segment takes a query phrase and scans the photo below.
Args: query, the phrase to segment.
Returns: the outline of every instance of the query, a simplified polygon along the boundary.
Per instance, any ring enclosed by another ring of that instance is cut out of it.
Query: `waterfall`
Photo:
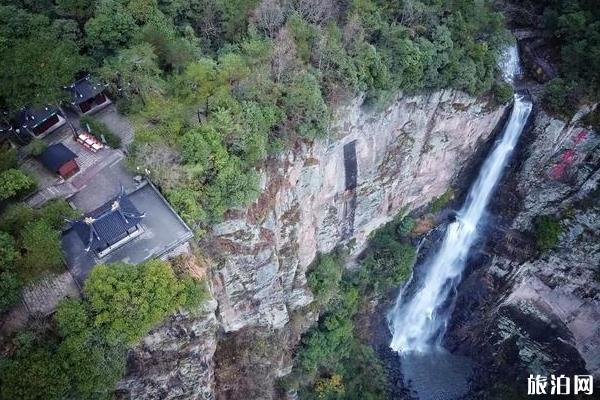
[[[476,181],[471,188],[467,198],[455,221],[448,226],[440,248],[431,260],[424,267],[424,275],[416,283],[416,289],[409,294],[405,291],[401,292],[394,307],[388,315],[388,322],[393,337],[390,347],[394,350],[403,354],[414,352],[420,353],[439,348],[451,310],[448,306],[453,300],[453,294],[464,270],[468,253],[478,234],[478,228],[493,192],[502,175],[506,163],[514,148],[532,110],[532,102],[523,95],[515,94],[512,112],[500,138],[485,161]],[[506,78],[512,80],[519,72],[518,54],[515,47],[508,51],[508,61],[504,65]]]
[[[422,352],[439,343],[446,321],[442,307],[460,279],[470,247],[477,237],[477,228],[494,189],[500,179],[505,165],[523,129],[533,105],[521,95],[515,95],[513,110],[500,140],[495,146],[492,152],[486,160],[476,181],[469,193],[466,201],[459,213],[456,221],[449,225],[440,248],[427,267],[427,271],[419,288],[411,299],[405,303],[402,298],[398,299],[389,319],[393,338],[391,344],[392,349],[399,352],[416,351]]]
[[[499,66],[502,71],[502,75],[504,80],[509,83],[513,83],[516,79],[520,77],[522,73],[522,71],[518,49],[519,48],[515,45],[507,47],[500,58]]]

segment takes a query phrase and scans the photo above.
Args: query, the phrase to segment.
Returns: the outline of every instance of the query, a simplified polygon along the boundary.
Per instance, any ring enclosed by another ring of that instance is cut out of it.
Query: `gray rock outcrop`
[[[401,96],[383,112],[375,115],[362,111],[358,101],[338,111],[328,138],[309,144],[303,143],[268,166],[264,172],[264,189],[259,199],[246,210],[232,211],[226,221],[216,226],[209,246],[223,261],[212,273],[213,289],[219,305],[218,314],[225,331],[234,331],[247,326],[264,326],[276,329],[283,327],[289,321],[289,313],[311,303],[312,297],[306,286],[305,271],[318,252],[328,253],[341,244],[348,244],[354,255],[362,250],[370,233],[402,210],[408,211],[427,203],[447,190],[481,142],[490,136],[503,114],[503,107],[489,110],[473,98],[454,91],[440,91],[427,96]],[[348,159],[350,153],[357,167],[356,182],[347,179],[354,162]]]

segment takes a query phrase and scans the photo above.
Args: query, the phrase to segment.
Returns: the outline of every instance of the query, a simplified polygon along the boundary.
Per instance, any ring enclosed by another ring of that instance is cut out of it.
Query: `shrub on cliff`
[[[492,89],[494,100],[497,104],[503,104],[507,103],[512,100],[514,91],[511,85],[505,82],[496,81]]]
[[[353,277],[363,292],[374,294],[383,294],[396,287],[409,277],[415,260],[416,254],[415,248],[408,242],[406,235],[414,226],[414,220],[409,215],[403,218],[394,220],[378,230],[371,237],[367,248],[361,257],[361,267]]]
[[[559,241],[559,237],[562,231],[560,220],[552,216],[547,215],[538,217],[534,221],[534,231],[537,245],[540,250],[543,251],[551,249],[557,246]]]
[[[338,292],[343,268],[340,259],[330,254],[325,255],[319,255],[310,268],[307,274],[307,283],[313,294],[316,301],[320,307],[326,306]]]
[[[571,117],[575,110],[576,103],[571,99],[573,88],[572,84],[569,84],[559,77],[551,81],[547,84],[545,86],[542,100],[547,109],[554,113],[567,117]]]

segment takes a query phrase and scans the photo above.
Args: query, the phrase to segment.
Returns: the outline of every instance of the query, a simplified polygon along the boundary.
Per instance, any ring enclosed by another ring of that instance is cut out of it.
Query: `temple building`
[[[47,147],[37,158],[47,169],[59,175],[64,179],[67,179],[77,173],[80,169],[76,161],[77,155],[62,143],[57,143]]]
[[[122,188],[119,195],[96,209],[84,215],[82,219],[74,221],[69,221],[83,243],[84,243],[86,252],[92,251],[97,257],[102,258],[113,250],[127,243],[138,236],[143,233],[143,228],[140,223],[145,214],[138,211],[134,205],[129,199]]]
[[[93,113],[111,104],[111,102],[105,94],[105,86],[97,83],[92,80],[90,76],[86,76],[66,88],[71,93],[71,104],[78,113],[82,115]]]
[[[158,190],[148,181],[137,183],[127,180],[121,182],[121,190],[112,191],[110,183],[119,179],[107,168],[105,177],[89,182],[87,186],[68,200],[72,206],[83,211],[82,217],[76,220],[69,220],[62,236],[63,252],[70,272],[81,285],[95,265],[122,262],[136,264],[151,258],[168,257],[189,246],[188,241],[193,237],[193,233],[162,196]]]
[[[58,108],[53,106],[48,105],[41,107],[24,107],[14,116],[14,129],[23,133],[27,133],[33,138],[41,138],[56,130],[65,124],[66,120]]]

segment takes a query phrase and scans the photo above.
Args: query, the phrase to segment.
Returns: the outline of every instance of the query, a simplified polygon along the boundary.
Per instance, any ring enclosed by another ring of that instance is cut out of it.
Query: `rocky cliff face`
[[[156,330],[131,355],[128,375],[118,386],[123,397],[140,398],[214,398],[214,352],[217,365],[218,398],[239,398],[254,393],[256,398],[267,398],[273,395],[273,379],[288,372],[291,367],[291,352],[313,316],[305,308],[313,299],[306,285],[305,271],[317,253],[330,251],[340,244],[346,244],[355,255],[362,249],[369,234],[403,209],[409,210],[425,204],[446,191],[481,143],[488,139],[504,113],[504,107],[489,109],[485,103],[455,91],[440,91],[427,96],[400,96],[383,112],[374,114],[363,111],[358,100],[336,113],[328,138],[311,143],[301,143],[269,164],[263,171],[263,189],[259,199],[247,209],[232,210],[202,245],[215,262],[211,276],[212,291],[218,305],[215,310],[208,309],[200,316],[178,315]],[[229,333],[216,340],[217,326]],[[248,374],[254,375],[250,384]]]
[[[448,342],[452,348],[469,354],[487,366],[480,377],[482,385],[496,382],[502,376],[506,384],[523,383],[529,373],[546,375],[563,373],[569,375],[591,373],[600,377],[600,219],[600,135],[581,126],[577,121],[587,110],[583,110],[570,124],[553,118],[542,112],[537,113],[532,132],[528,133],[519,160],[500,188],[492,212],[500,216],[499,225],[475,266],[475,270],[462,285]],[[562,231],[556,248],[540,253],[535,247],[533,220],[540,215],[552,215],[561,220]]]
[[[248,209],[231,212],[225,222],[215,227],[212,239],[207,246],[223,260],[212,272],[213,289],[219,305],[217,314],[227,335],[219,343],[216,355],[217,371],[218,398],[271,398],[276,396],[273,390],[273,379],[290,372],[293,352],[306,321],[301,316],[312,299],[306,284],[305,272],[318,252],[327,252],[344,243],[355,255],[363,248],[369,233],[392,218],[402,209],[411,210],[444,193],[463,169],[480,144],[490,137],[503,114],[503,108],[488,110],[483,103],[457,92],[443,91],[426,96],[400,97],[384,112],[375,115],[363,112],[357,102],[337,112],[329,138],[310,144],[302,144],[271,164],[265,171],[263,195]],[[270,349],[278,349],[274,358],[262,344],[267,339]]]
[[[196,314],[180,313],[171,317],[161,326],[152,331],[137,348],[129,353],[127,376],[120,381],[117,387],[116,397],[120,399],[213,399],[214,365],[213,356],[216,349],[218,324],[215,317],[216,301],[210,300]]]
[[[214,292],[219,305],[218,314],[225,331],[234,331],[246,326],[261,325],[279,329],[289,321],[289,313],[310,303],[312,298],[306,286],[305,271],[318,252],[328,253],[341,243],[350,244],[354,255],[362,249],[370,232],[387,222],[403,208],[409,210],[428,203],[431,199],[444,193],[480,143],[489,137],[503,113],[503,108],[488,110],[473,98],[451,91],[441,91],[428,96],[400,97],[383,113],[372,115],[361,110],[358,102],[338,111],[328,139],[309,144],[300,144],[264,170],[264,189],[259,199],[249,209],[230,212],[226,221],[214,228],[210,249],[224,260],[213,271],[212,280]]]

